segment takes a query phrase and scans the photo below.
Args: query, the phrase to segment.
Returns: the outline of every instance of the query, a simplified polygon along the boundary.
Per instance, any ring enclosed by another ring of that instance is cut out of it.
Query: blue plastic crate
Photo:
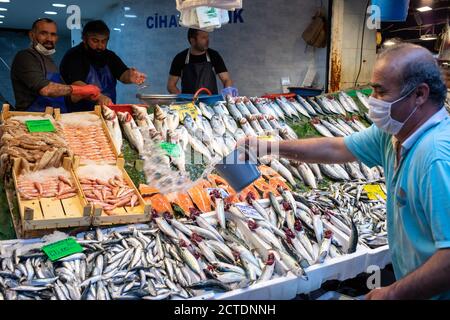
[[[298,87],[290,87],[288,88],[291,93],[294,93],[303,97],[314,97],[322,94],[323,90],[321,89],[306,88]]]

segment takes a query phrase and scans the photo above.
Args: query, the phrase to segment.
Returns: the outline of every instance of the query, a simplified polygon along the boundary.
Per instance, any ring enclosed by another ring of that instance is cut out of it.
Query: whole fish
[[[224,104],[223,102],[217,102],[213,107],[213,108],[215,114],[223,117],[224,116],[229,116],[230,114],[228,110]]]
[[[320,120],[316,119],[313,119],[311,122],[311,123],[316,130],[323,136],[325,137],[329,137],[334,138],[334,136],[325,126],[320,123]]]
[[[290,103],[299,113],[308,118],[311,118],[311,116],[305,108],[298,102],[293,99],[289,101]]]
[[[299,103],[306,109],[310,116],[317,116],[317,113],[311,105],[302,97],[298,95],[296,97]]]
[[[212,156],[210,152],[206,146],[199,140],[197,138],[190,135],[189,136],[189,143],[193,149],[194,150],[199,153],[203,155],[208,161],[211,161],[212,160]]]
[[[367,96],[366,96],[362,93],[358,91],[356,91],[356,94],[360,102],[363,104],[366,109],[370,109],[370,107]]]
[[[208,119],[211,120],[215,113],[213,109],[208,105],[202,102],[200,102],[198,103],[198,107],[200,110],[202,115]]]
[[[278,118],[278,119],[282,119],[284,122],[286,119],[286,115],[284,112],[276,102],[270,100],[269,102],[268,100],[268,107],[270,108],[277,114]],[[292,117],[291,115],[287,115],[287,116]]]
[[[120,154],[121,152],[123,141],[122,131],[121,130],[118,118],[115,112],[109,108],[105,106],[102,106],[103,114],[105,121],[105,122],[113,140],[117,153]]]
[[[234,136],[235,140],[238,141],[244,139],[246,137],[246,133],[240,128],[239,128],[235,131]]]
[[[326,112],[323,110],[322,110],[321,106],[317,103],[315,99],[311,98],[306,98],[305,100],[313,107],[315,111],[319,114],[325,115],[328,112]]]
[[[242,118],[241,117],[240,124],[241,126],[247,137],[248,136],[252,136],[256,137],[258,136],[254,129],[252,127],[247,120],[248,119]]]
[[[290,171],[277,160],[276,159],[272,159],[270,163],[270,167],[273,169],[286,179],[292,186],[296,186],[296,184],[295,180]]]
[[[141,132],[131,116],[128,112],[124,113],[119,112],[118,117],[123,129],[124,134],[132,146],[141,154],[144,152],[144,140]]]
[[[333,136],[338,137],[344,137],[347,135],[341,131],[337,128],[328,122],[323,119],[319,120],[321,121],[322,125],[326,127],[333,135]]]
[[[236,106],[239,111],[242,115],[243,116],[247,118],[247,117],[251,116],[251,112],[249,111],[247,107],[242,100],[243,99],[238,98],[237,100],[236,98]]]
[[[214,115],[211,120],[211,126],[214,132],[219,135],[222,136],[225,132],[226,130],[225,125],[220,117],[216,115]]]
[[[256,107],[249,98],[244,98],[244,103],[247,108],[250,112],[251,114],[256,115],[260,115],[260,113],[258,109]]]
[[[257,116],[256,116],[251,115],[247,117],[247,119],[250,124],[258,136],[264,135],[264,131],[262,127],[260,125],[257,119]]]
[[[223,123],[224,123],[226,128],[231,134],[235,134],[236,130],[237,132],[238,127],[236,122],[231,116],[227,115],[223,115],[222,118]]]
[[[314,189],[317,189],[317,182],[313,172],[310,168],[310,167],[305,164],[306,163],[301,163],[298,167],[300,174],[301,175],[304,182],[309,186]]]
[[[320,170],[319,166],[317,164],[313,164],[309,163],[307,165],[312,171],[313,172],[316,179],[319,182],[323,181],[323,177]]]

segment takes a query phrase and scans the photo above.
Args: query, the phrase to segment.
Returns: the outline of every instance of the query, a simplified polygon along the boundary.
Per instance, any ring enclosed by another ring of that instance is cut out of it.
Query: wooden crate
[[[54,110],[52,107],[47,107],[45,111],[46,112],[35,112],[15,111],[11,111],[10,105],[8,104],[3,104],[2,112],[1,113],[0,118],[0,122],[2,123],[12,117],[17,116],[44,116],[46,115],[53,116]]]
[[[118,153],[113,141],[113,139],[108,129],[105,121],[103,117],[101,107],[96,105],[94,111],[83,112],[79,112],[71,113],[72,114],[94,114],[100,117],[102,129],[105,133],[108,141],[111,147],[116,159],[122,158],[122,154]],[[61,114],[60,109],[54,109],[54,117],[57,121],[61,120]],[[108,164],[114,165],[116,164],[115,160],[114,162],[109,162]]]
[[[146,204],[139,191],[136,187],[124,168],[125,162],[123,158],[119,158],[116,165],[122,173],[124,181],[126,181],[129,186],[133,188],[138,198],[139,205],[133,208],[130,207],[118,208],[112,211],[113,215],[107,215],[102,208],[97,206],[93,208],[92,225],[95,226],[105,226],[129,224],[140,223],[145,223],[151,221],[151,209],[150,205]],[[77,169],[81,166],[79,157],[75,157],[74,162],[74,170],[77,178],[77,182],[80,186],[80,190],[82,190],[78,179]],[[84,198],[85,196],[83,191],[82,191]]]
[[[77,190],[78,196],[73,198],[60,200],[48,199],[42,199],[27,201],[21,199],[18,190],[18,178],[21,171],[22,161],[15,158],[13,172],[13,180],[16,191],[22,231],[41,230],[66,228],[87,226],[91,226],[91,216],[92,208],[87,202],[83,195],[79,184],[72,169],[72,163],[70,158],[64,159],[63,168],[69,172]]]

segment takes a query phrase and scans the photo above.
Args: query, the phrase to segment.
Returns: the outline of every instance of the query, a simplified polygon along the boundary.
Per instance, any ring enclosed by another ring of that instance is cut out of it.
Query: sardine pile
[[[344,184],[335,184],[331,185],[328,191],[310,193],[305,196],[307,202],[320,208],[322,213],[322,219],[326,220],[349,237],[356,234],[360,242],[370,248],[375,248],[387,245],[386,202],[383,198],[378,197],[378,200],[370,200],[365,192],[363,191],[364,183],[346,183]],[[379,184],[386,194],[385,183],[379,182]],[[355,225],[357,229],[357,234],[354,229]]]
[[[30,171],[37,171],[48,168],[61,166],[64,158],[70,156],[67,144],[63,137],[62,130],[58,124],[54,123],[57,132],[52,132],[30,133],[24,122],[30,120],[36,120],[51,119],[48,117],[12,117],[4,122],[0,127],[0,177],[4,177],[6,173],[11,171],[14,158],[22,158],[22,166]]]
[[[177,298],[185,299],[203,294],[205,290],[219,292],[246,287],[252,284],[291,274],[307,279],[307,267],[347,253],[343,246],[323,224],[319,214],[315,214],[287,191],[280,191],[284,197],[277,199],[271,194],[270,203],[259,203],[248,198],[253,206],[233,205],[227,208],[220,197],[215,199],[217,205],[216,212],[203,216],[193,213],[191,220],[175,220],[170,215],[155,216],[147,229],[138,230],[132,227],[122,232],[112,231],[105,234],[99,229],[84,235],[83,240],[78,240],[85,252],[51,263],[39,249],[27,250],[16,249],[11,256],[1,255],[0,260],[0,299],[99,300],[147,299],[154,300]]]

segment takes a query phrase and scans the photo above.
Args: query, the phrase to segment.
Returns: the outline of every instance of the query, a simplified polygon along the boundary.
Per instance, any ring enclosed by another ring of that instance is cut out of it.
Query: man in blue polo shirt
[[[450,299],[450,117],[443,106],[446,96],[446,88],[436,61],[428,50],[412,44],[399,44],[387,49],[379,55],[373,72],[372,81],[374,92],[370,100],[370,108],[369,113],[374,125],[364,131],[345,138],[327,138],[291,141],[283,141],[277,147],[278,153],[284,157],[311,163],[344,163],[359,160],[372,167],[380,165],[384,168],[388,192],[387,207],[388,237],[394,271],[398,281],[387,287],[373,290],[365,298],[370,299]],[[253,140],[247,140],[242,142],[261,149],[263,143]]]

